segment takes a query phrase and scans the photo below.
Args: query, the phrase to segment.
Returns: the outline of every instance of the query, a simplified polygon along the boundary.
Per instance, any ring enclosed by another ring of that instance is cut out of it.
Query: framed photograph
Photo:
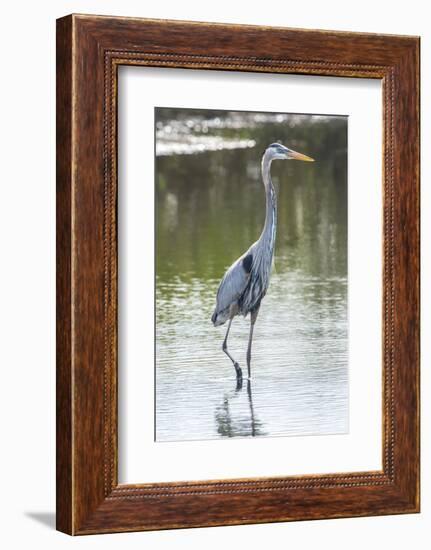
[[[75,15],[57,20],[57,528],[69,535],[419,512],[419,37]]]

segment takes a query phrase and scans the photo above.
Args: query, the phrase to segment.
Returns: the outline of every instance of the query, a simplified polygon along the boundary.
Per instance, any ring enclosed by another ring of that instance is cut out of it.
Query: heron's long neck
[[[272,183],[270,172],[270,170],[272,159],[265,154],[262,160],[262,166],[261,164],[263,182],[265,187],[266,199],[266,211],[265,222],[263,230],[259,240],[268,243],[272,251],[275,243],[277,219],[277,200],[275,190]]]

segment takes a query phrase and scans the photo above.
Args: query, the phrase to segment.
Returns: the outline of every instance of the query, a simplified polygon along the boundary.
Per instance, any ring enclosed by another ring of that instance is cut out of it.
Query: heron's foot
[[[238,363],[237,362],[233,362],[234,366],[236,372],[237,380],[241,380],[241,382],[243,377],[242,375],[242,371]]]

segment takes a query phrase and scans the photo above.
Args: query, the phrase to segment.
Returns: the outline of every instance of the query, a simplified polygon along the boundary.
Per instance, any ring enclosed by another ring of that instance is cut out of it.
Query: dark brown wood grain
[[[281,521],[415,512],[419,510],[419,49],[419,38],[246,26],[71,15],[57,21],[57,529],[74,534]],[[384,126],[384,168],[382,191],[384,197],[383,329],[383,408],[382,471],[288,477],[131,485],[119,485],[117,473],[117,241],[116,229],[117,171],[117,67],[126,64],[273,73],[326,75],[381,79],[383,84]]]
[[[57,440],[56,455],[57,470],[56,487],[57,528],[62,531],[72,533],[72,410],[71,406],[72,400],[72,349],[71,345],[72,333],[71,317],[72,299],[71,272],[72,250],[71,251],[72,219],[71,188],[72,178],[72,130],[71,117],[72,95],[72,29],[67,19],[62,19],[57,22],[57,85],[56,89],[57,111],[57,125],[56,140],[57,154],[56,171],[57,187],[56,200],[57,220],[56,243],[57,272],[56,289],[56,312],[57,316],[56,329],[57,354],[56,401],[56,436]]]

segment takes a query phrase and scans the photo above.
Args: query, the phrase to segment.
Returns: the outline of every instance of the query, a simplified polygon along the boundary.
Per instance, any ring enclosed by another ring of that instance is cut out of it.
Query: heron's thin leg
[[[251,379],[251,351],[253,335],[254,326],[259,311],[259,308],[250,313],[250,328],[248,345],[246,357],[247,363],[248,374],[248,378]]]
[[[230,354],[227,348],[227,341],[230,329],[232,322],[232,317],[229,321],[228,327],[222,347],[223,351],[231,360],[234,366],[236,372],[237,378],[238,379],[242,379],[242,373],[241,369],[239,365]]]

